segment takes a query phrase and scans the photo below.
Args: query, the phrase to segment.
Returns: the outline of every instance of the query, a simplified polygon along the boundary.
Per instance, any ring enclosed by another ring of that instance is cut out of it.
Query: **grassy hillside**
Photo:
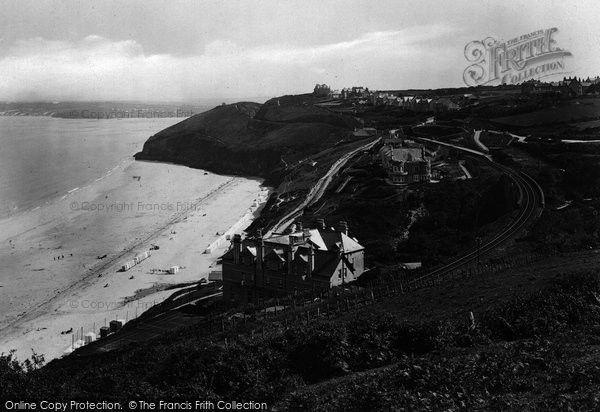
[[[561,102],[557,102],[555,106],[547,107],[527,113],[513,115],[511,116],[495,118],[491,120],[499,124],[510,126],[527,126],[542,125],[550,123],[554,123],[571,122],[583,119],[596,119],[600,114],[600,101],[597,99],[576,99]]]
[[[135,347],[99,356],[55,361],[44,368],[26,373],[8,357],[0,358],[0,398],[27,398],[128,400],[133,399],[231,399],[263,401],[278,410],[387,410],[394,408],[429,410],[472,408],[511,410],[570,408],[592,410],[600,406],[596,392],[600,381],[600,365],[598,348],[600,329],[600,281],[597,273],[549,278],[546,273],[499,277],[499,273],[470,278],[407,295],[400,295],[363,308],[355,309],[338,318],[327,318],[307,326],[300,321],[286,327],[279,326],[265,337],[241,335],[233,343],[211,342],[203,331],[187,328]],[[469,310],[474,312],[474,323],[469,322]]]
[[[189,118],[152,136],[144,145],[143,150],[134,156],[139,160],[154,160],[172,162],[213,171],[218,173],[260,176],[267,179],[272,184],[280,181],[287,165],[331,147],[349,133],[359,123],[351,117],[333,114],[326,110],[313,106],[310,95],[301,95],[273,99],[262,105],[256,103],[246,102],[220,106]]]

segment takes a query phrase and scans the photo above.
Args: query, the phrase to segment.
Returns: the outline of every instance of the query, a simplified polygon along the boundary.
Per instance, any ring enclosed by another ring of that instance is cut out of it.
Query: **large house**
[[[382,164],[388,175],[390,183],[398,185],[407,185],[413,183],[428,182],[431,178],[431,165],[430,160],[425,158],[425,154],[424,147],[414,141],[394,138],[384,139],[384,145],[379,151]]]
[[[530,79],[532,80],[524,81],[521,85],[521,93],[525,95],[534,95],[555,93],[556,91],[554,87],[551,83],[541,82],[540,80]]]
[[[583,86],[580,80],[575,77],[571,78],[564,77],[563,80],[556,83],[556,90],[564,97],[571,98],[578,97],[582,95],[584,91]]]
[[[230,250],[222,257],[223,283],[224,298],[242,303],[252,303],[271,298],[291,295],[305,291],[327,289],[356,280],[364,271],[364,247],[360,245],[356,239],[349,236],[347,222],[341,221],[337,230],[326,228],[324,220],[318,219],[316,229],[303,229],[300,223],[293,225],[292,233],[265,238],[259,233],[255,238],[242,240],[241,235],[235,235]]]

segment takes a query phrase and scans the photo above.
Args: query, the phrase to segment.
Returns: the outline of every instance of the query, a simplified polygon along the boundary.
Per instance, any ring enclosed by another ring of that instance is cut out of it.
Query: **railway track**
[[[424,275],[414,279],[413,282],[418,282],[450,272],[472,264],[485,254],[492,251],[510,239],[525,227],[529,222],[535,218],[540,207],[544,208],[544,195],[542,190],[538,183],[530,176],[523,172],[518,172],[508,167],[499,164],[493,161],[490,156],[476,151],[458,146],[447,144],[443,144],[465,152],[471,155],[478,155],[490,161],[493,167],[509,176],[516,185],[519,191],[519,198],[517,203],[519,207],[519,213],[516,218],[506,227],[485,243],[456,258],[450,262],[433,269]],[[428,139],[423,139],[430,142],[441,143]]]
[[[378,138],[353,150],[345,154],[333,164],[324,176],[320,178],[313,188],[310,191],[303,202],[279,220],[266,234],[266,238],[284,229],[293,223],[294,219],[301,214],[304,208],[316,202],[320,199],[331,182],[335,174],[353,157],[358,153],[370,149],[382,139]]]

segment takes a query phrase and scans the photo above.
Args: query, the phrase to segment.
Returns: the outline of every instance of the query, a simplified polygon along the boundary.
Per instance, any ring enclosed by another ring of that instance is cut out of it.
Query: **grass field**
[[[578,120],[585,119],[596,118],[600,117],[600,99],[577,99],[568,101],[559,105],[523,114],[490,119],[495,122],[511,126],[523,127],[553,123],[574,122]]]
[[[578,129],[581,130],[589,129],[598,128],[600,127],[600,120],[594,120],[590,121],[580,122],[571,125]]]

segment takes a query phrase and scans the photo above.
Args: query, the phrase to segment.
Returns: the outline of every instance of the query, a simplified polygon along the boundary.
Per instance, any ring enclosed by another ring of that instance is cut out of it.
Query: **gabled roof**
[[[296,255],[296,259],[303,260],[301,261],[308,262],[308,256],[306,255],[301,254],[297,253]]]
[[[284,253],[282,249],[272,249],[265,257],[264,259],[267,260],[271,260],[271,259],[280,261],[285,262]]]
[[[317,266],[311,276],[316,277],[326,277],[328,280],[333,275],[335,270],[341,259],[341,257],[333,254],[330,258],[318,267]]]
[[[334,250],[336,243],[339,243],[346,253],[364,249],[357,241],[352,239],[345,234],[338,231],[312,229],[309,230],[310,236],[305,238],[306,240],[304,244],[299,245],[299,246],[307,249],[311,243],[316,251],[327,251]],[[289,235],[278,235],[264,240],[265,243],[285,245],[289,245]],[[300,238],[302,237],[302,232],[299,232],[294,235]],[[282,249],[275,248],[278,252],[283,253]],[[420,149],[408,149],[411,150],[418,150],[420,155]]]
[[[328,245],[328,250],[334,250],[339,247],[344,253],[352,253],[357,251],[364,250],[363,246],[343,233],[335,231],[336,232],[330,231],[332,232],[327,232],[321,233],[321,235],[325,244]]]
[[[231,248],[223,255],[221,257],[222,260],[233,260],[233,248]]]
[[[254,257],[256,257],[256,247],[252,246],[244,246],[242,249],[241,254],[244,255],[250,255]]]
[[[422,150],[419,148],[395,148],[391,150],[391,160],[401,162],[413,161],[422,160]]]
[[[311,235],[309,239],[313,246],[319,250],[327,250],[327,246],[324,241],[319,230],[315,229],[309,230]]]

